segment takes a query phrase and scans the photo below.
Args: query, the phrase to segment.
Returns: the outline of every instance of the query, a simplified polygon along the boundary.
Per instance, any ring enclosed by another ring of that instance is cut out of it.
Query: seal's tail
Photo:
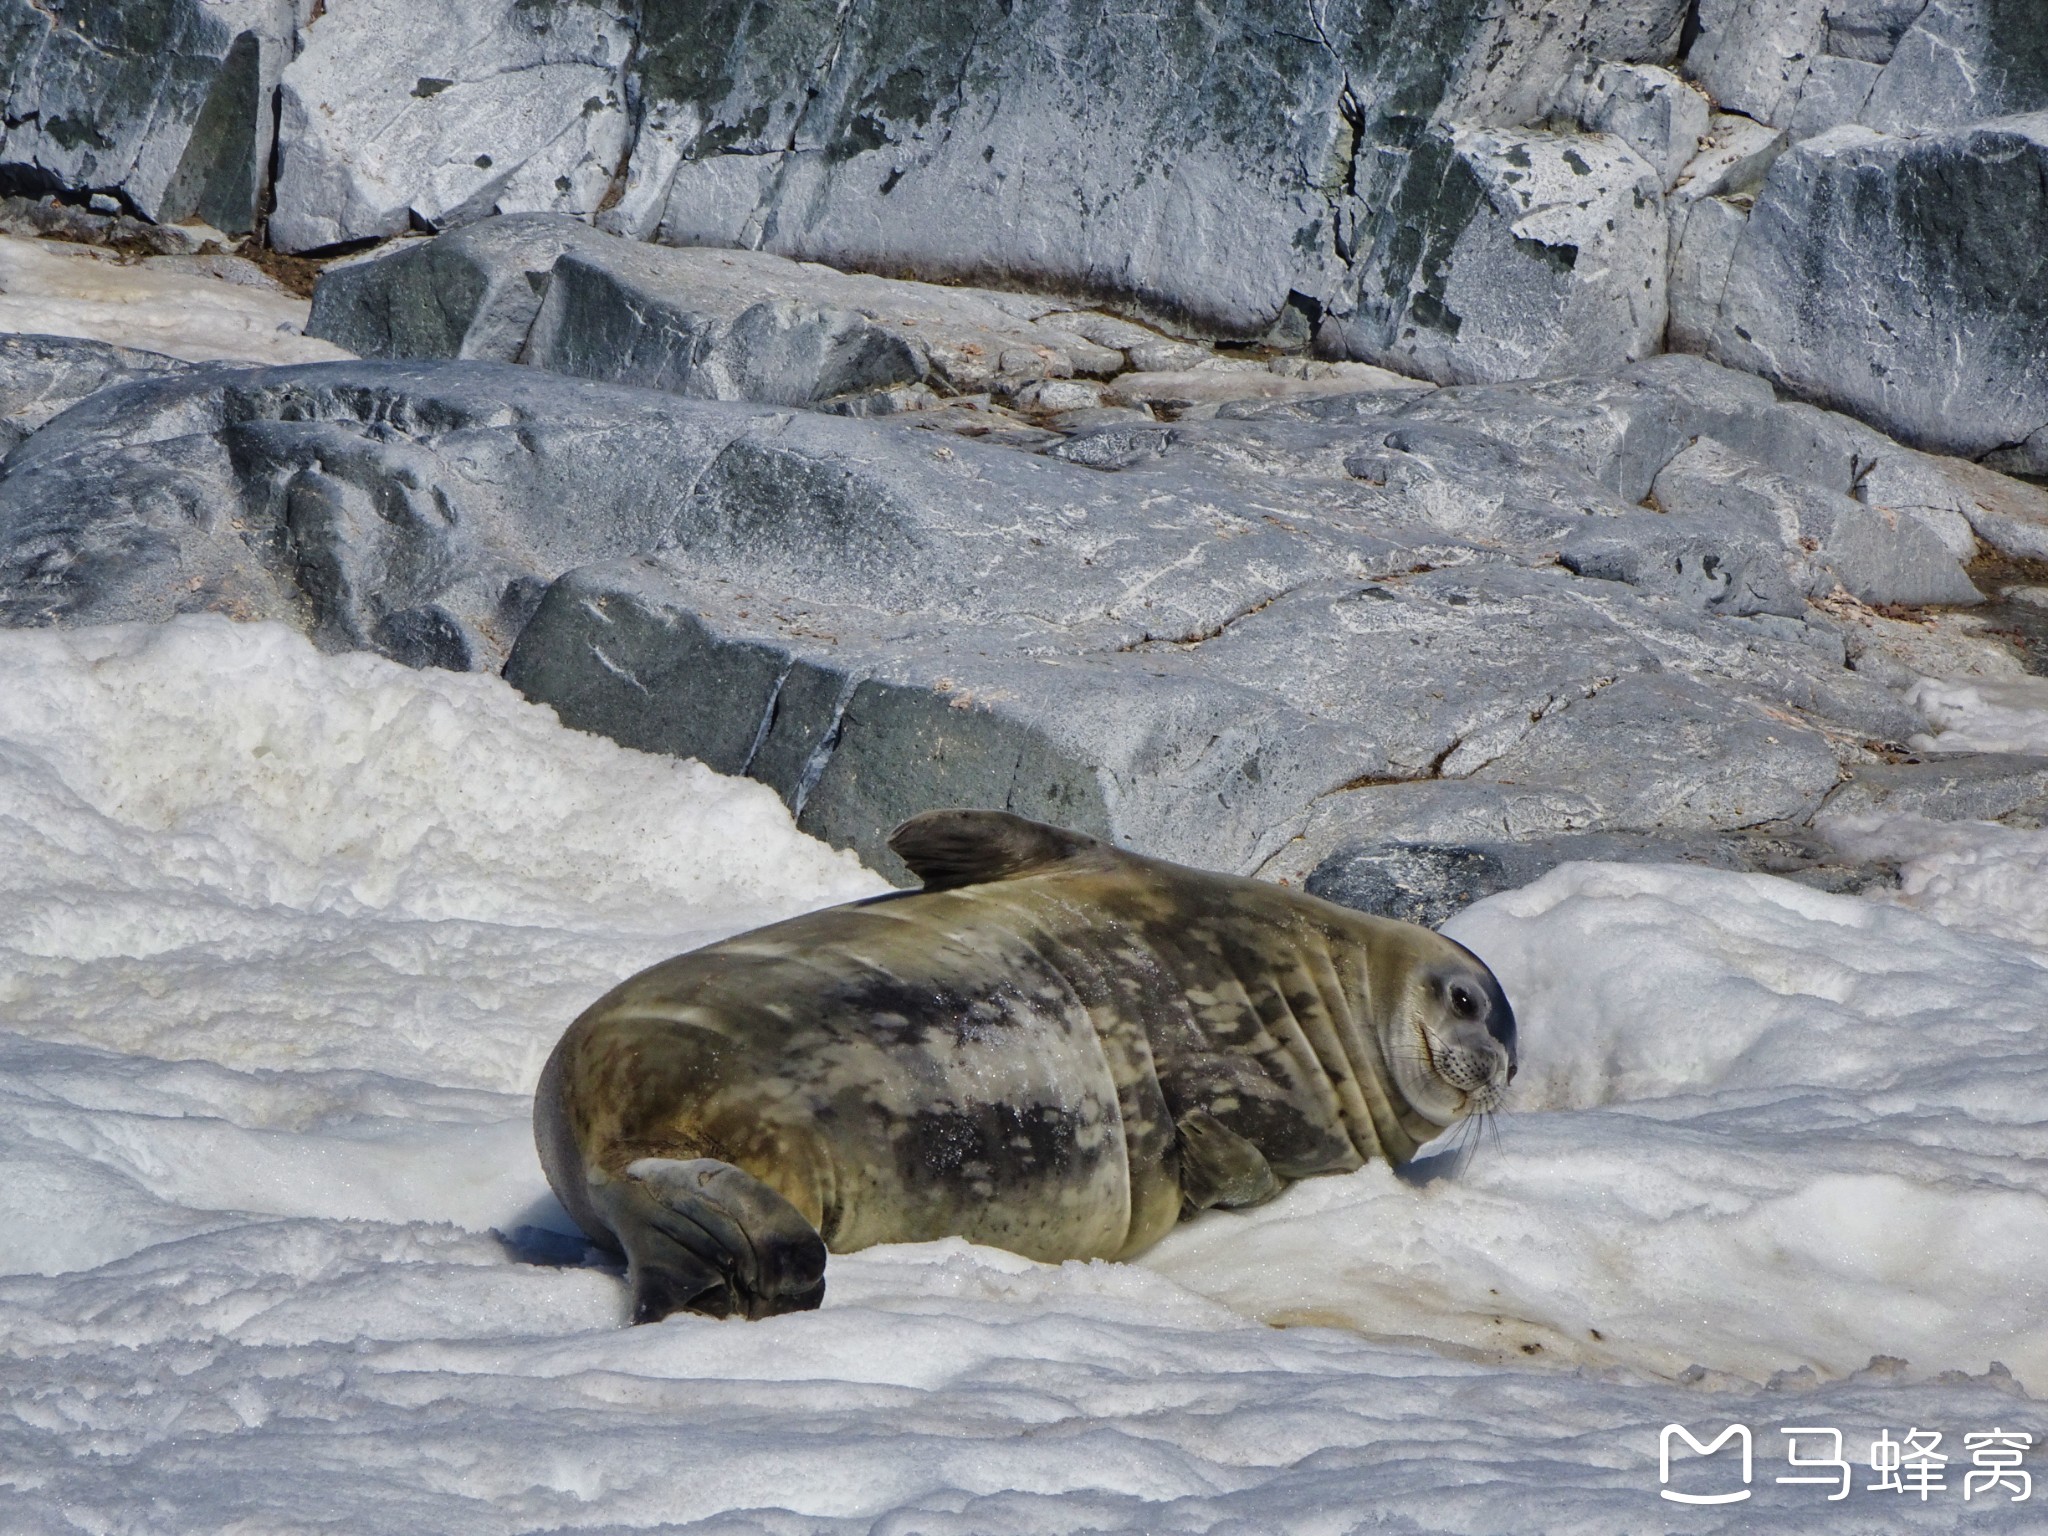
[[[818,1307],[823,1297],[827,1250],[818,1232],[774,1189],[736,1166],[711,1159],[678,1160],[645,1157],[627,1166],[622,1177],[595,1186],[591,1192],[628,1259],[634,1323],[652,1322],[682,1309],[719,1317],[738,1315],[755,1318]]]

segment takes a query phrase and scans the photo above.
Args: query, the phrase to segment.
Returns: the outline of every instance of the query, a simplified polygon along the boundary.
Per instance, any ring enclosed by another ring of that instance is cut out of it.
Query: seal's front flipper
[[[678,1160],[645,1157],[627,1166],[623,1176],[593,1187],[593,1196],[627,1256],[635,1323],[652,1322],[681,1309],[719,1317],[738,1315],[754,1318],[818,1307],[823,1297],[826,1248],[818,1232],[774,1189],[736,1166],[711,1159]]]
[[[1180,1176],[1184,1210],[1191,1212],[1212,1208],[1243,1208],[1264,1203],[1280,1194],[1283,1184],[1258,1148],[1245,1138],[1227,1127],[1206,1109],[1193,1108],[1176,1121],[1180,1145]]]

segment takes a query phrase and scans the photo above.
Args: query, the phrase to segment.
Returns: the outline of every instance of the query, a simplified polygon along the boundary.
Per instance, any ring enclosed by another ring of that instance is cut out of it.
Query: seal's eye
[[[1448,990],[1451,1009],[1458,1017],[1468,1019],[1476,1017],[1479,1011],[1478,1001],[1472,992],[1462,985],[1454,985]]]

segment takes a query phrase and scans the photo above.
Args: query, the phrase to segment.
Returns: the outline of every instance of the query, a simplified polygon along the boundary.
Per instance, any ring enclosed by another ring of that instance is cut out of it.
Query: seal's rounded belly
[[[1293,1178],[1356,1167],[1373,1155],[1401,1161],[1458,1114],[1493,1107],[1513,1065],[1512,1016],[1489,972],[1469,954],[1427,930],[1386,922],[1258,882],[1182,869],[1003,813],[936,812],[904,824],[891,843],[925,882],[924,890],[817,912],[680,956],[629,979],[575,1021],[548,1062],[535,1103],[540,1156],[559,1199],[591,1237],[626,1254],[638,1321],[679,1309],[760,1315],[818,1303],[826,1251],[958,1235],[1048,1261],[1130,1255],[1156,1242],[1185,1210],[1258,1203]]]

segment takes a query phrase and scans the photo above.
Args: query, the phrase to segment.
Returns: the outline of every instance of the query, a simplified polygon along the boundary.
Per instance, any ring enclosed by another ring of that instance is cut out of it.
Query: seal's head
[[[1467,949],[1433,933],[1412,958],[1398,995],[1382,1021],[1383,1047],[1397,1084],[1413,1108],[1433,1124],[1447,1126],[1460,1118],[1496,1111],[1516,1070],[1516,1025],[1512,1009],[1490,969]]]

